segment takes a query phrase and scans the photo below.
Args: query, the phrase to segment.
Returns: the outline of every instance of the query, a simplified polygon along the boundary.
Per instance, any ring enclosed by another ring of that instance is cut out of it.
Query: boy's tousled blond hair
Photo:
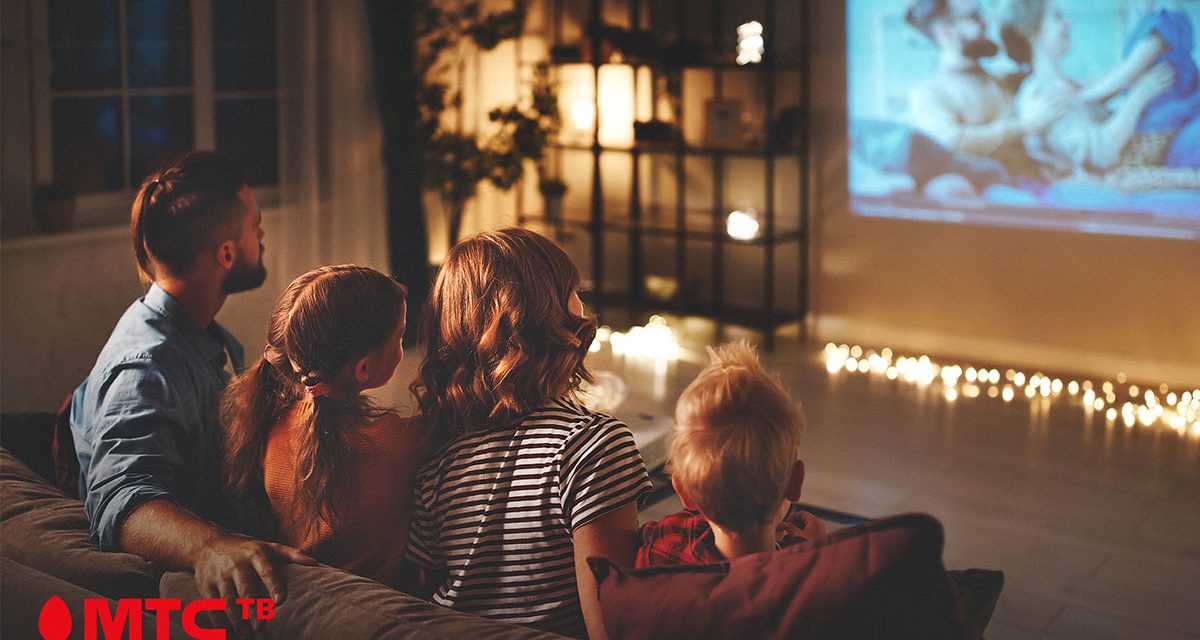
[[[710,350],[711,362],[683,392],[677,401],[670,455],[672,474],[707,519],[729,530],[742,532],[768,524],[780,505],[798,455],[805,424],[800,406],[793,401],[782,378],[762,367],[756,350],[746,342],[740,341]]]

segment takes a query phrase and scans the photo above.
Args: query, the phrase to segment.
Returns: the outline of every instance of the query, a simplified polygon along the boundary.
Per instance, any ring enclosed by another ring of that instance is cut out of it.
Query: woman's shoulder
[[[548,403],[532,413],[522,421],[521,428],[549,427],[564,431],[564,433],[573,433],[585,430],[616,428],[625,427],[624,423],[610,415],[593,410],[574,398],[564,396]]]

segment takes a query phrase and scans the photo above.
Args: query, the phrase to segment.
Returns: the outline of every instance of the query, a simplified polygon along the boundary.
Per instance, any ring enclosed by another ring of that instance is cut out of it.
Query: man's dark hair
[[[933,30],[934,23],[947,15],[949,9],[948,0],[914,0],[905,14],[905,21],[936,44],[936,40]]]
[[[161,264],[172,276],[183,277],[190,273],[201,253],[218,242],[230,239],[236,240],[240,236],[241,208],[238,193],[247,182],[244,170],[229,158],[214,151],[193,151],[146,178],[134,200],[131,217],[131,231],[135,256],[141,276],[148,281],[154,278],[154,262]]]

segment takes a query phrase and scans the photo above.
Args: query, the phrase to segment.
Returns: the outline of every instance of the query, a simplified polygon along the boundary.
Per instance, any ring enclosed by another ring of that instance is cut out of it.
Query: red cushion
[[[610,637],[627,639],[648,638],[961,638],[978,637],[946,575],[941,558],[944,538],[940,522],[924,514],[907,514],[837,531],[819,543],[799,545],[773,552],[756,554],[719,564],[658,567],[625,572],[600,557],[588,559],[598,584],[605,624]]]

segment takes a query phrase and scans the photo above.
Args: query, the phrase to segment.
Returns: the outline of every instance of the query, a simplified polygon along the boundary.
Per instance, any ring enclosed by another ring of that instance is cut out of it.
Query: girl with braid
[[[426,456],[429,442],[419,422],[373,405],[362,393],[387,384],[403,357],[406,289],[392,278],[364,266],[323,266],[299,277],[288,286],[270,319],[266,346],[260,359],[230,383],[223,400],[225,480],[232,489],[253,494],[263,487],[281,539],[326,563],[393,586],[403,586],[404,541],[408,538],[414,473]]]

